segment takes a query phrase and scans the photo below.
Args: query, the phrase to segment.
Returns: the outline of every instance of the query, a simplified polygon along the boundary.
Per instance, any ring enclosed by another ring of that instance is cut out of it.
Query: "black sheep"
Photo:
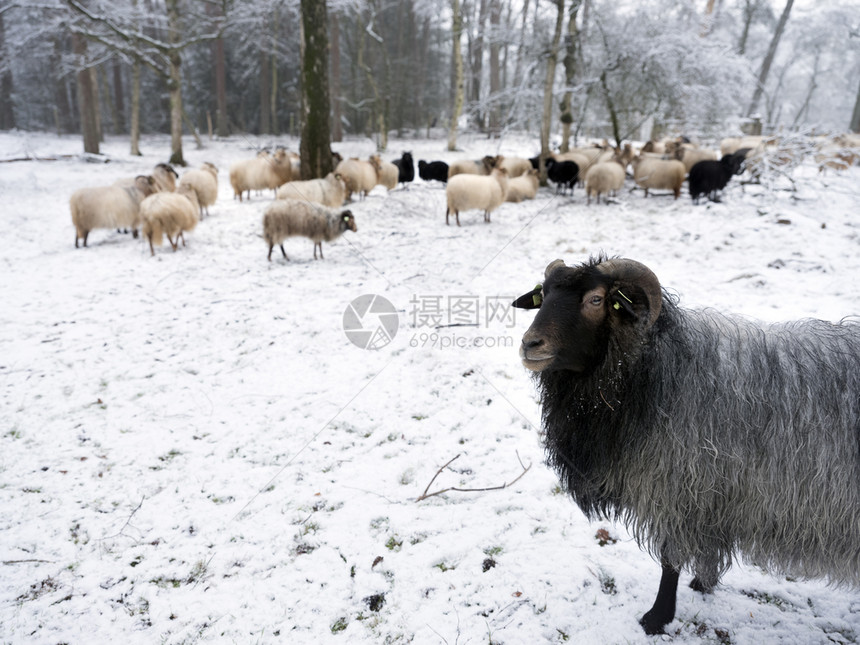
[[[557,161],[552,158],[546,160],[547,176],[549,180],[556,184],[556,193],[560,188],[563,195],[566,191],[566,187],[570,189],[572,197],[575,184],[576,184],[579,178],[579,166],[573,161]]]
[[[698,161],[690,170],[688,179],[690,195],[694,203],[698,204],[700,195],[705,195],[712,201],[718,201],[717,192],[725,188],[731,177],[738,172],[742,159],[731,154],[726,154],[720,161],[708,160]]]
[[[446,184],[448,180],[448,163],[441,161],[435,161],[427,162],[423,160],[419,160],[418,165],[420,178],[424,180],[436,180]]]
[[[633,260],[599,258],[576,268],[557,259],[546,268],[544,283],[515,301],[513,306],[539,310],[519,347],[523,365],[533,372],[541,395],[543,428],[550,465],[558,472],[563,486],[588,517],[618,518],[628,526],[637,542],[661,559],[662,577],[654,605],[640,621],[648,635],[660,633],[674,619],[679,571],[689,567],[695,575],[691,584],[696,591],[712,592],[722,575],[741,555],[773,573],[860,586],[860,323],[810,320],[764,325],[714,311],[681,308],[649,268]]]
[[[401,183],[413,182],[415,175],[414,168],[414,164],[411,152],[404,152],[401,158],[397,159],[392,162],[398,169],[398,182]]]

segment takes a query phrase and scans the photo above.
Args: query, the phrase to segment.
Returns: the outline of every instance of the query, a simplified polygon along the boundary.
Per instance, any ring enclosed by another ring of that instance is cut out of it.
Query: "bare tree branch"
[[[489,491],[502,490],[513,485],[521,479],[531,468],[531,464],[524,466],[520,458],[518,453],[516,453],[520,466],[523,470],[518,476],[509,482],[504,483],[500,485],[478,488],[469,488],[449,487],[430,493],[428,491],[437,477],[457,459],[460,457],[460,453],[439,468],[424,490],[424,492],[414,501],[419,502],[429,498],[443,494],[450,491],[463,492],[485,492]]]

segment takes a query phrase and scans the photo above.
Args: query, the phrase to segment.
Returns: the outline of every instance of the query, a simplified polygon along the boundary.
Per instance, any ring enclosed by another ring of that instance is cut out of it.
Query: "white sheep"
[[[624,167],[619,163],[615,161],[606,161],[594,165],[589,168],[585,178],[585,185],[587,196],[587,204],[590,204],[592,195],[596,196],[597,202],[599,205],[601,194],[604,195],[604,201],[608,204],[608,198],[610,194],[614,195],[619,190],[623,187],[626,175]]]
[[[588,169],[592,166],[603,161],[607,161],[613,157],[615,151],[610,148],[605,149],[600,147],[589,147],[585,148],[571,148],[568,153],[562,153],[560,160],[567,159],[567,155],[578,155],[585,160],[581,163],[571,156],[570,160],[576,161],[579,167],[580,177],[584,179]]]
[[[449,225],[449,216],[452,211],[455,215],[457,225],[460,226],[459,213],[462,210],[479,209],[484,211],[484,221],[489,224],[491,212],[504,202],[508,187],[508,179],[506,171],[494,168],[490,176],[479,176],[468,174],[462,174],[450,177],[446,187],[447,208],[446,213],[446,225]]]
[[[645,194],[647,198],[649,189],[668,189],[673,191],[676,200],[680,195],[680,190],[686,176],[686,170],[683,163],[677,160],[665,160],[649,158],[645,158],[640,155],[634,158],[631,163],[634,171],[634,180],[636,184],[645,189]]]
[[[246,190],[250,199],[250,190],[276,189],[284,183],[290,181],[292,174],[292,164],[284,149],[280,148],[272,155],[262,152],[255,158],[243,160],[232,164],[229,171],[231,185],[234,191],[234,200],[237,196],[241,203],[243,194]]]
[[[145,198],[141,204],[140,211],[143,232],[149,241],[151,253],[154,257],[154,245],[162,246],[163,236],[166,235],[174,251],[177,250],[179,239],[185,247],[184,231],[190,231],[194,229],[198,222],[199,207],[195,190],[188,184],[181,184],[176,192],[159,192]]]
[[[534,199],[539,185],[539,171],[530,167],[527,173],[520,176],[509,179],[505,200],[507,202],[518,203],[527,199]]]
[[[191,169],[185,172],[180,179],[179,186],[188,185],[195,191],[200,211],[200,218],[202,219],[205,209],[205,215],[209,215],[208,207],[216,202],[218,190],[218,171],[217,167],[205,161],[199,169]]]
[[[370,161],[374,168],[377,174],[377,184],[385,186],[389,192],[397,186],[399,174],[399,170],[397,166],[390,162],[382,160],[377,154],[370,157]]]
[[[288,152],[287,154],[290,161],[291,167],[291,177],[300,178],[301,174],[301,161],[300,157],[297,153],[293,152]]]
[[[175,169],[171,165],[164,163],[158,163],[153,170],[152,176],[160,192],[173,192],[176,188],[176,180],[179,176]]]
[[[292,199],[279,199],[266,206],[263,218],[263,238],[269,244],[268,258],[270,262],[274,246],[278,244],[285,259],[289,260],[282,243],[286,238],[296,236],[306,237],[314,241],[314,260],[319,247],[320,258],[324,259],[322,251],[322,241],[331,242],[348,230],[357,232],[355,219],[350,210],[340,211],[331,209],[305,201]]]
[[[707,160],[710,161],[719,161],[716,151],[704,148],[696,148],[688,144],[683,144],[680,149],[682,155],[680,159],[684,165],[688,175],[692,166],[701,161]]]
[[[131,228],[136,239],[140,220],[140,204],[148,196],[156,192],[156,187],[153,177],[146,175],[138,175],[130,185],[117,185],[83,188],[76,191],[72,194],[69,201],[72,221],[76,229],[75,247],[78,248],[78,240],[83,238],[83,246],[86,247],[89,232],[96,228]]]
[[[155,165],[150,175],[152,177],[153,189],[156,192],[173,192],[176,188],[176,184],[175,179],[179,176],[171,165],[164,163],[160,163]],[[137,177],[127,176],[114,181],[113,185],[125,188],[134,187]]]
[[[342,177],[336,173],[329,173],[325,178],[300,181],[291,181],[281,186],[277,192],[277,199],[295,199],[318,203],[331,208],[337,208],[343,205],[346,195],[346,187]]]
[[[361,160],[357,158],[349,158],[339,162],[335,169],[335,173],[341,175],[346,187],[346,199],[351,201],[353,193],[357,193],[362,200],[376,185],[378,178],[377,172],[372,163],[366,160]]]
[[[527,159],[519,157],[503,157],[499,156],[495,167],[506,169],[509,179],[512,179],[523,176],[533,169],[531,162]]]
[[[501,159],[496,156],[490,156],[488,155],[479,160],[456,160],[449,165],[448,172],[449,179],[460,174],[468,174],[485,176],[490,175],[492,170]]]

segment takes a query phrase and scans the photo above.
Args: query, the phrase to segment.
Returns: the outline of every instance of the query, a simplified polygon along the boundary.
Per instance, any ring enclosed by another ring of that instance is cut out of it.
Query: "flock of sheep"
[[[732,177],[756,166],[765,156],[777,163],[790,159],[792,151],[780,149],[777,140],[760,137],[724,138],[719,152],[697,146],[682,138],[648,142],[636,151],[630,143],[615,149],[605,142],[552,154],[545,159],[487,155],[480,160],[418,161],[418,174],[422,180],[446,183],[446,225],[452,213],[459,227],[461,211],[482,210],[485,222],[491,222],[491,213],[505,202],[519,202],[536,197],[541,164],[558,192],[572,192],[577,183],[585,186],[588,204],[603,197],[605,204],[623,188],[628,177],[648,195],[651,190],[669,190],[677,200],[685,180],[695,204],[703,195],[714,201]],[[280,148],[231,164],[229,177],[235,200],[250,199],[251,191],[272,190],[276,199],[263,210],[263,237],[269,247],[268,260],[277,244],[287,259],[282,243],[289,236],[304,236],[314,241],[314,257],[322,252],[322,242],[335,240],[346,231],[358,231],[353,213],[338,210],[355,195],[362,200],[377,184],[391,190],[416,178],[412,154],[407,152],[391,163],[373,154],[367,159],[333,157],[335,171],[323,178],[302,181],[292,179],[300,175],[300,156]],[[166,236],[175,252],[180,241],[185,245],[184,233],[193,230],[218,197],[218,168],[206,162],[198,169],[187,169],[180,177],[168,164],[158,164],[151,174],[121,179],[111,185],[79,189],[70,198],[71,219],[76,229],[75,247],[81,239],[86,247],[89,232],[96,228],[130,229],[137,238],[139,228],[149,242],[152,255]],[[845,170],[860,159],[860,135],[843,135],[835,139],[816,142],[815,160],[821,172],[827,169]]]
[[[639,544],[661,557],[662,577],[654,605],[640,621],[647,634],[660,634],[674,618],[679,572],[686,567],[694,569],[693,589],[711,592],[732,561],[745,554],[771,571],[860,585],[860,504],[858,438],[860,371],[860,329],[857,324],[810,321],[764,327],[722,314],[681,309],[649,268],[635,261],[600,257],[576,268],[557,260],[546,267],[544,283],[516,300],[513,306],[539,310],[519,349],[523,364],[537,375],[549,462],[586,515],[617,517],[629,526]],[[559,192],[584,183],[588,203],[618,193],[631,171],[633,184],[645,190],[670,190],[676,200],[686,180],[692,199],[715,198],[732,177],[767,156],[780,162],[779,144],[759,137],[723,139],[719,153],[676,139],[647,143],[639,150],[598,145],[531,159],[495,156],[472,160],[418,162],[419,177],[446,183],[446,225],[462,211],[482,210],[485,223],[502,203],[535,198],[541,164]],[[235,200],[271,188],[276,198],[264,207],[262,230],[270,261],[276,244],[288,261],[282,242],[293,235],[310,238],[322,258],[322,244],[357,228],[354,213],[341,207],[354,196],[361,200],[378,184],[390,190],[416,177],[411,153],[389,163],[379,157],[340,159],[325,178],[297,181],[299,156],[280,149],[234,163],[228,170]],[[122,179],[109,186],[79,189],[69,199],[77,246],[95,228],[141,229],[153,252],[165,234],[174,250],[216,201],[219,170],[209,163],[178,175],[170,165],[158,164],[152,174]],[[860,160],[860,137],[850,136],[818,146],[814,157],[820,171],[846,169]]]

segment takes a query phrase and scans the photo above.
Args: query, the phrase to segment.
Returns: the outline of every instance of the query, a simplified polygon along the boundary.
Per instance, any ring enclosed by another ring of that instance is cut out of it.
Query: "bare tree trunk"
[[[98,127],[95,114],[97,106],[93,104],[94,90],[92,84],[92,77],[90,68],[84,68],[77,73],[77,92],[84,148],[85,153],[99,154],[99,140]],[[73,50],[81,66],[86,63],[87,46],[83,36],[73,33]]]
[[[821,50],[816,50],[813,63],[813,70],[810,79],[808,90],[803,103],[799,110],[798,110],[792,123],[792,127],[797,126],[804,114],[808,112],[809,106],[813,95],[818,86],[817,83],[818,76],[820,72],[819,68],[820,64]]]
[[[331,30],[330,39],[331,61],[331,96],[333,112],[332,119],[332,141],[339,142],[343,141],[342,120],[341,81],[340,64],[340,32],[338,16],[335,10],[330,15],[330,22]]]
[[[459,0],[451,0],[452,11],[453,15],[452,20],[452,77],[453,101],[451,119],[448,138],[448,151],[456,151],[457,141],[458,122],[462,112],[464,99],[464,78],[462,54],[461,50],[462,18]]]
[[[141,64],[138,60],[134,60],[132,64],[131,97],[131,114],[130,137],[130,154],[137,156],[142,155],[139,148],[140,130],[140,100],[141,78]]]
[[[100,94],[98,78],[98,66],[93,66],[88,71],[91,78],[92,98],[92,104],[94,107],[94,115],[96,126],[97,135],[99,142],[104,142],[104,137],[101,119],[101,109]]]
[[[271,44],[271,51],[270,62],[271,70],[270,113],[270,130],[273,135],[279,135],[278,111],[277,112],[278,98],[278,61],[276,53],[277,51],[277,40],[280,29],[280,12],[277,5],[274,10],[274,21]]]
[[[112,88],[108,78],[106,66],[101,66],[102,78],[104,88],[104,101],[111,119],[112,130],[114,134],[121,134],[121,129],[119,123],[119,115],[115,100],[115,88]]]
[[[849,130],[852,132],[860,133],[860,86],[858,86],[857,96],[855,102],[849,127]]]
[[[0,69],[5,70],[0,73],[0,129],[11,129],[15,128],[15,117],[12,100],[13,86],[13,80],[12,73],[7,64],[9,56],[5,43],[5,31],[3,21],[3,14],[0,12]]]
[[[182,111],[183,113],[181,86],[181,57],[180,50],[175,47],[181,39],[181,30],[179,8],[179,0],[167,0],[168,24],[168,42],[173,48],[168,53],[169,65],[169,78],[167,83],[170,96],[171,144],[171,155],[168,163],[181,166],[185,166],[182,147]]]
[[[69,95],[66,77],[57,73],[54,78],[54,89],[55,117],[58,134],[73,132],[76,126],[78,116],[74,112]],[[0,68],[6,67],[7,71],[0,74],[0,129],[14,129],[14,115],[11,94],[13,90],[11,72],[3,63],[2,59],[5,55],[4,48],[2,44],[3,32],[2,15],[0,15]],[[60,36],[55,36],[53,43],[53,52],[50,60],[53,68],[59,70],[61,60],[64,54]],[[6,82],[8,76],[8,87]]]
[[[550,154],[549,141],[552,119],[553,93],[555,74],[559,52],[561,36],[564,19],[564,0],[555,0],[557,11],[556,23],[551,46],[548,58],[544,88],[543,107],[540,136],[541,142],[540,167],[540,179],[542,186],[547,184],[545,161]]]
[[[323,177],[332,171],[332,158],[330,138],[330,119],[328,42],[328,25],[326,4],[317,0],[301,0],[301,47],[302,59],[301,70],[302,104],[303,113],[300,149],[301,165],[301,175],[303,179]]]
[[[612,126],[613,136],[616,142],[616,146],[620,148],[622,139],[620,133],[620,127],[618,115],[610,92],[608,86],[606,75],[606,70],[604,69],[600,76],[601,87],[603,91],[606,104]]]
[[[560,151],[566,153],[569,149],[570,132],[573,119],[571,106],[572,100],[573,88],[577,75],[577,64],[579,41],[579,31],[576,23],[578,12],[582,4],[581,0],[572,0],[569,12],[568,27],[565,42],[565,55],[563,60],[565,71],[565,87],[561,105],[562,139]]]
[[[415,69],[419,72],[418,79],[426,78],[429,61],[430,23],[430,18],[426,17],[421,30],[421,38],[415,40],[415,51],[414,55],[415,63]],[[413,120],[416,127],[426,119],[428,130],[427,135],[429,139],[429,130],[430,126],[435,124],[436,115],[429,115],[423,107],[424,103],[425,84],[420,81],[414,84],[415,90],[414,113]]]
[[[484,126],[484,119],[480,109],[481,93],[481,85],[483,69],[484,39],[487,9],[487,0],[480,0],[476,30],[476,36],[472,42],[471,61],[471,68],[470,99],[475,107],[475,111],[474,116],[476,125],[482,130]]]
[[[490,39],[489,54],[490,76],[489,99],[491,103],[489,114],[489,132],[492,137],[498,137],[500,132],[500,108],[498,95],[500,90],[500,40],[501,4],[501,0],[490,0]]]
[[[262,135],[267,135],[271,133],[270,125],[271,117],[271,90],[270,86],[271,74],[269,67],[269,60],[270,54],[266,51],[260,51],[260,110],[259,133]]]
[[[379,137],[376,148],[380,151],[387,149],[388,98],[380,91],[378,75],[380,77],[378,64],[374,70],[366,61],[365,56],[367,49],[365,45],[365,34],[373,29],[377,11],[375,3],[369,3],[370,15],[368,28],[360,29],[357,62],[359,68],[363,70],[366,79],[372,91],[376,129]],[[384,43],[380,42],[380,47],[385,65],[385,73],[382,79],[387,86],[390,82],[390,66]],[[380,37],[375,35],[376,39]]]
[[[747,110],[746,116],[750,117],[757,111],[777,48],[788,19],[794,0],[787,0],[785,7],[779,21],[758,75],[758,80],[754,94],[750,104]]]
[[[225,137],[229,135],[227,108],[226,83],[226,68],[224,44],[223,38],[218,38],[213,44],[215,83],[216,105],[216,133],[218,137]]]
[[[117,135],[126,131],[125,116],[124,91],[122,79],[122,72],[119,60],[115,60],[113,64],[113,77],[114,101],[117,117]]]
[[[522,74],[523,58],[525,54],[525,46],[527,27],[527,22],[529,7],[529,0],[524,0],[519,42],[515,67],[513,83],[514,87],[519,87],[522,79]]]
[[[741,56],[745,55],[749,33],[753,18],[756,12],[757,0],[745,0],[743,11],[743,27],[737,49],[737,54]]]

